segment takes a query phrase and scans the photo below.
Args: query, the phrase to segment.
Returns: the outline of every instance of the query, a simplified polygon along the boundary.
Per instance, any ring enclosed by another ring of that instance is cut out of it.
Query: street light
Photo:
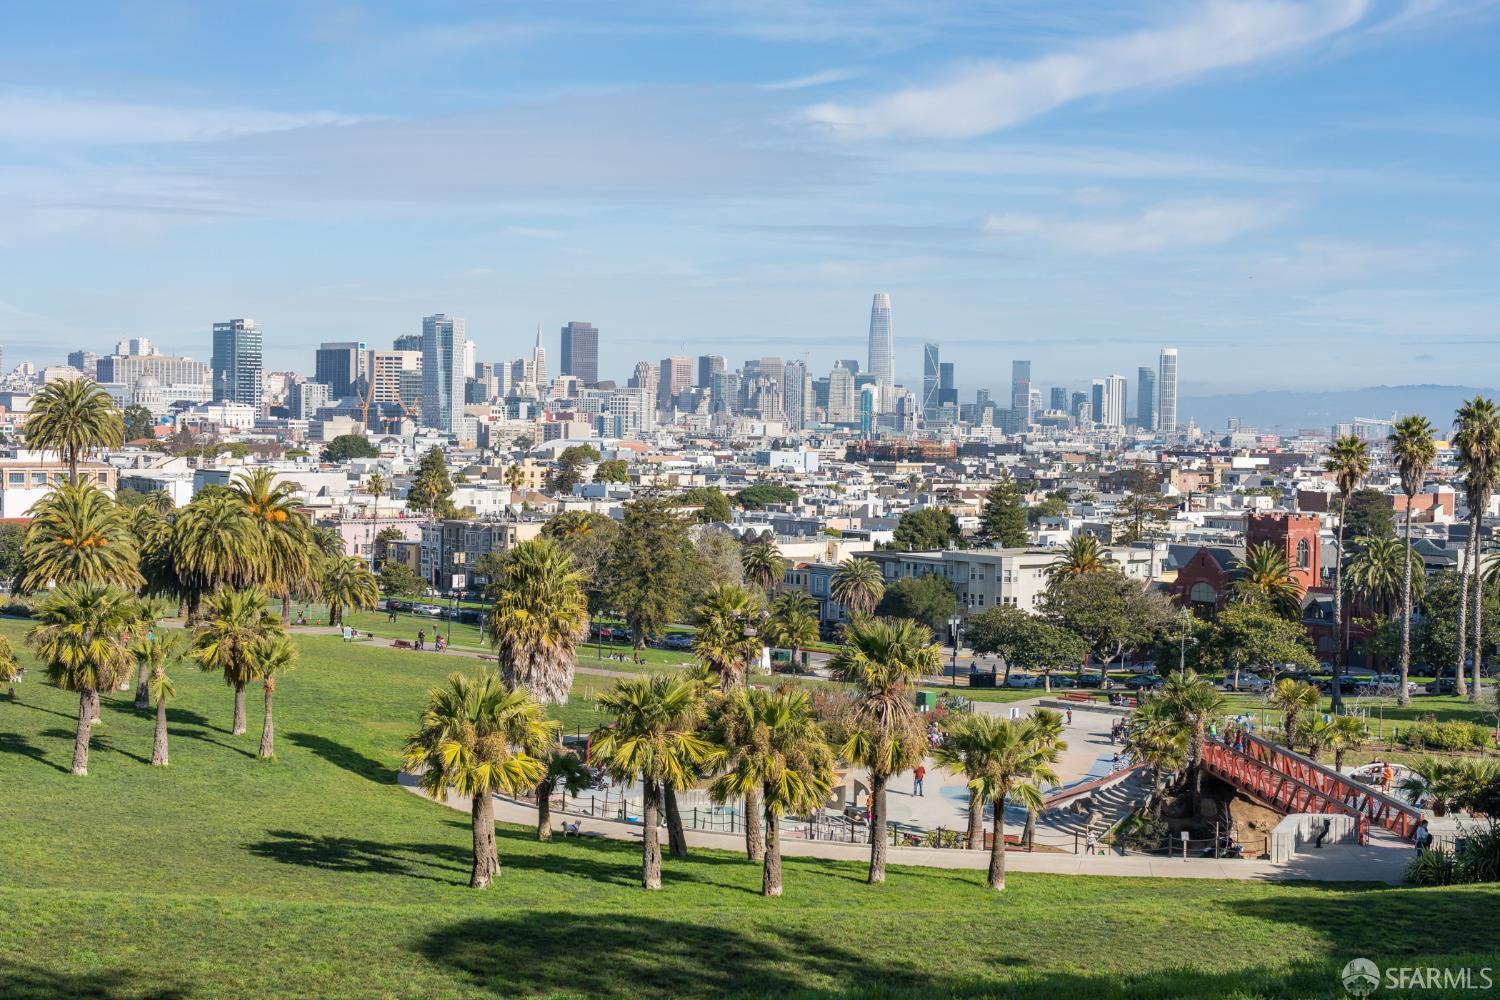
[[[962,620],[956,613],[948,621],[952,646],[951,686],[956,688],[957,666],[957,658],[959,645],[960,629]]]

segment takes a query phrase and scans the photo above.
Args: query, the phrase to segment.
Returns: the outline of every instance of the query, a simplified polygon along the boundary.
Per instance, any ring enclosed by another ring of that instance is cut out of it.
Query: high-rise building
[[[1009,429],[1012,433],[1024,433],[1034,424],[1034,415],[1031,403],[1031,362],[1027,360],[1014,360],[1012,364],[1011,397],[1011,425]]]
[[[958,394],[956,386],[955,364],[951,362],[944,362],[939,365],[939,404],[945,407],[956,406],[958,401]]]
[[[1116,427],[1123,427],[1126,410],[1127,381],[1124,377],[1116,374],[1112,374],[1101,380],[1094,380],[1094,419],[1099,426]]]
[[[654,399],[657,391],[660,373],[659,366],[647,361],[641,361],[634,366],[633,373],[627,384],[628,388],[645,390],[649,391]]]
[[[392,349],[396,351],[413,351],[420,352],[422,349],[422,334],[407,334],[398,336],[394,339]]]
[[[360,383],[369,377],[366,367],[368,359],[366,345],[362,342],[330,342],[321,344],[315,353],[314,381],[328,386],[331,398],[338,399],[355,394],[359,391]]]
[[[560,355],[560,373],[577,377],[585,386],[598,383],[598,355],[599,337],[597,329],[589,322],[571,321],[561,329]]]
[[[783,388],[783,410],[791,428],[795,430],[803,429],[808,423],[812,422],[812,387],[806,363],[801,361],[789,361],[784,365]]]
[[[290,411],[293,419],[302,420],[309,420],[315,417],[318,409],[329,406],[331,401],[330,387],[326,384],[318,381],[295,383],[290,392]]]
[[[1066,412],[1068,409],[1068,395],[1066,389],[1062,387],[1052,387],[1050,391],[1050,404],[1049,409],[1060,412]]]
[[[726,359],[719,355],[700,355],[697,360],[697,378],[694,384],[702,388],[712,388],[714,374],[725,371],[727,366]]]
[[[372,403],[395,403],[399,398],[409,409],[413,404],[417,394],[410,398],[403,392],[402,379],[405,373],[420,373],[422,366],[422,355],[420,351],[394,351],[372,350],[367,352],[366,377],[370,379],[370,398]]]
[[[1155,431],[1157,398],[1156,387],[1157,378],[1155,368],[1148,366],[1139,366],[1138,371],[1137,402],[1137,427],[1143,431]]]
[[[843,359],[836,362],[837,365],[845,368],[854,376],[860,375],[860,366],[858,361],[854,359]]]
[[[1178,394],[1178,350],[1173,348],[1162,349],[1159,357],[1158,404],[1156,414],[1158,430],[1167,435],[1175,434],[1178,426],[1177,410]]]
[[[463,319],[440,313],[423,318],[422,335],[422,363],[423,383],[421,416],[423,425],[445,433],[457,435],[462,433],[465,384],[468,374],[464,369],[465,324]]]
[[[939,344],[923,342],[923,353],[922,413],[926,419],[935,419],[940,404],[939,394],[940,382],[940,355]]]
[[[856,414],[855,410],[856,404],[853,372],[841,366],[835,366],[829,377],[828,402],[826,412],[828,422],[838,424],[849,424],[854,422]]]
[[[542,343],[541,334],[541,327],[538,323],[531,361],[532,377],[533,382],[540,390],[548,384],[549,380],[545,349]],[[469,372],[472,374],[472,365]]]
[[[785,362],[781,357],[761,357],[758,363],[758,369],[760,373],[772,379],[779,385],[783,381]]]
[[[733,413],[737,412],[740,389],[740,372],[720,370],[711,373],[709,380],[710,404],[710,413]]]
[[[67,356],[67,365],[80,371],[91,378],[97,378],[96,368],[98,356],[96,352],[81,350],[71,351]]]
[[[258,414],[261,408],[263,393],[262,370],[262,334],[252,319],[244,318],[213,324],[213,349],[211,365],[214,387],[214,402],[232,402],[248,405]]]
[[[874,293],[869,327],[868,350],[869,373],[873,376],[876,384],[882,386],[893,386],[894,348],[892,314],[890,296],[886,293]]]
[[[1096,422],[1102,422],[1102,416],[1105,406],[1105,381],[1101,379],[1092,379],[1089,398],[1089,408],[1092,419]]]
[[[678,394],[692,384],[692,359],[685,356],[673,356],[661,359],[657,387],[659,407],[663,409],[670,409]]]

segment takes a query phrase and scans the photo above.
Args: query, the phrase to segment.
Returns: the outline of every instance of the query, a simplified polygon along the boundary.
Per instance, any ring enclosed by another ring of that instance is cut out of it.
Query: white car
[[[1036,675],[1012,673],[1005,681],[1005,686],[1012,688],[1033,688],[1037,686],[1041,683],[1041,677]]]
[[[1238,687],[1236,688],[1235,678],[1232,673],[1225,678],[1222,685],[1225,690],[1236,690],[1245,692],[1260,693],[1266,691],[1270,686],[1269,681],[1257,675],[1241,671],[1238,680]]]

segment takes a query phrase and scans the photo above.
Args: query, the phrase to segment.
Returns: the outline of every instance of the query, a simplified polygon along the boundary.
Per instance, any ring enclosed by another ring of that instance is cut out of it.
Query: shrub
[[[1452,853],[1442,847],[1423,851],[1412,861],[1408,865],[1404,874],[1405,881],[1418,886],[1445,886],[1454,884],[1456,873],[1456,862]]]
[[[1166,840],[1168,832],[1166,819],[1142,814],[1127,818],[1111,835],[1110,841],[1123,849],[1144,852],[1160,850]]]
[[[941,829],[926,832],[923,841],[923,847],[961,848],[965,845],[966,833],[957,830]]]
[[[1467,883],[1500,881],[1500,825],[1492,822],[1475,832],[1465,831],[1455,858],[1456,882]]]

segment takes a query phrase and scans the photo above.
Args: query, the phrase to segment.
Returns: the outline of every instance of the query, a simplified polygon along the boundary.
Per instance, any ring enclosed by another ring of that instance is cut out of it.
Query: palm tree
[[[124,430],[123,415],[108,393],[92,379],[80,379],[47,383],[32,399],[25,426],[26,444],[35,450],[56,452],[68,467],[70,484],[78,485],[78,463],[105,448],[120,446],[123,442]]]
[[[1245,557],[1237,562],[1234,568],[1235,576],[1231,585],[1237,600],[1264,600],[1285,617],[1297,617],[1300,613],[1302,588],[1290,567],[1284,552],[1271,542],[1247,548]]]
[[[154,664],[148,682],[148,693],[156,705],[156,713],[151,766],[169,766],[169,754],[166,703],[176,695],[175,685],[166,672],[166,656],[159,662]],[[170,656],[175,656],[181,641],[180,634],[172,633],[173,646],[168,651]]]
[[[160,516],[164,516],[171,513],[176,509],[176,505],[171,496],[165,489],[156,489],[147,494],[146,498],[140,506],[151,513]]]
[[[79,777],[87,774],[91,728],[97,716],[99,691],[112,689],[129,675],[130,659],[124,635],[136,620],[135,598],[127,591],[98,583],[78,582],[59,587],[39,603],[33,613],[37,623],[28,633],[27,640],[47,666],[49,680],[62,689],[80,693],[79,710],[71,772]]]
[[[1153,810],[1156,815],[1160,815],[1161,797],[1167,774],[1180,771],[1187,765],[1190,749],[1190,734],[1179,722],[1174,706],[1160,698],[1153,698],[1141,704],[1127,719],[1124,742],[1125,750],[1132,758],[1143,762],[1152,769],[1154,789]]]
[[[1402,579],[1402,615],[1401,648],[1399,662],[1400,686],[1398,693],[1398,706],[1410,705],[1410,695],[1407,690],[1411,655],[1412,583],[1412,519],[1414,498],[1424,486],[1426,475],[1436,458],[1436,446],[1433,427],[1425,417],[1413,414],[1402,419],[1396,423],[1388,440],[1400,475],[1402,490],[1406,497],[1404,528],[1404,555]]]
[[[1109,557],[1100,544],[1098,539],[1093,535],[1081,534],[1072,537],[1048,569],[1049,575],[1055,577],[1083,576],[1097,574],[1105,571]]]
[[[153,638],[166,639],[166,634],[157,635],[156,627],[159,620],[167,616],[169,605],[162,599],[153,595],[139,598],[137,605],[138,619],[134,627],[138,634],[136,640],[131,643],[131,653],[138,665],[135,704],[136,709],[147,709],[151,705],[149,683],[153,660],[150,655]],[[180,646],[180,637],[173,633],[173,641],[167,645]],[[177,655],[175,651],[168,655]]]
[[[1333,712],[1338,715],[1342,708],[1341,679],[1345,656],[1346,633],[1343,614],[1343,544],[1347,507],[1354,491],[1370,471],[1370,461],[1366,443],[1360,438],[1350,435],[1336,439],[1330,449],[1324,468],[1333,475],[1339,499],[1339,518],[1336,536],[1336,554],[1334,600],[1335,655],[1333,677]]]
[[[1271,687],[1268,699],[1271,706],[1281,711],[1283,723],[1283,734],[1289,749],[1295,750],[1297,737],[1300,733],[1298,722],[1303,713],[1317,711],[1320,703],[1320,695],[1317,688],[1308,682],[1284,678]]]
[[[992,840],[987,887],[998,892],[1005,889],[1005,848],[1003,824],[1006,798],[1013,797],[1030,811],[1041,809],[1043,801],[1040,785],[1058,783],[1058,778],[1051,765],[1059,759],[1061,745],[1046,734],[1045,727],[1034,720],[1011,720],[976,713],[971,724],[977,770],[968,782],[971,793],[976,793],[981,803],[990,804],[992,811]]]
[[[153,743],[152,766],[167,766],[168,756],[166,702],[175,696],[175,686],[166,672],[166,665],[180,656],[183,646],[182,632],[160,630],[154,627],[161,604],[147,597],[140,602],[139,617],[134,626],[138,631],[135,639],[129,643],[128,649],[138,666],[136,708],[147,708],[154,701],[156,705],[156,726]]]
[[[276,482],[276,475],[266,468],[256,468],[234,480],[228,489],[243,505],[263,540],[260,582],[271,595],[281,598],[281,617],[284,625],[290,623],[291,591],[296,582],[309,574],[309,563],[313,556],[306,538],[308,523],[295,499],[295,487],[289,482]]]
[[[30,511],[32,518],[23,539],[17,589],[33,593],[48,586],[86,581],[132,589],[144,582],[138,569],[138,549],[127,515],[110,497],[91,482],[74,485],[60,485],[40,500]]]
[[[566,795],[576,795],[589,788],[592,782],[592,774],[579,756],[571,750],[561,747],[554,747],[548,755],[543,776],[536,786],[535,793],[537,808],[537,840],[543,842],[551,841],[550,800],[555,791],[561,787]]]
[[[1207,728],[1225,709],[1226,700],[1207,679],[1201,678],[1190,669],[1169,676],[1159,697],[1167,705],[1180,726],[1188,735],[1189,761],[1193,768],[1193,802],[1195,811],[1201,798],[1202,771],[1201,764]]]
[[[186,600],[188,623],[193,624],[204,596],[223,586],[235,587],[255,584],[262,578],[265,559],[265,538],[244,504],[231,494],[219,492],[197,498],[183,509],[174,522],[170,547],[180,589]]]
[[[256,659],[259,643],[268,638],[283,635],[284,630],[279,620],[265,610],[265,594],[254,586],[242,590],[226,589],[218,591],[206,602],[207,618],[199,627],[193,637],[191,654],[205,672],[220,671],[225,681],[234,691],[234,717],[231,735],[240,735],[246,731],[245,704],[245,686],[260,675]]]
[[[841,561],[830,582],[830,596],[849,611],[850,616],[870,615],[884,595],[884,583],[880,566],[870,558],[852,557]]]
[[[1469,545],[1471,554],[1464,562],[1465,568],[1475,567],[1468,575],[1473,578],[1472,667],[1472,684],[1467,694],[1469,702],[1477,702],[1480,697],[1482,671],[1483,633],[1482,618],[1483,596],[1483,578],[1478,570],[1483,556],[1482,524],[1484,511],[1500,476],[1500,407],[1492,400],[1477,396],[1460,407],[1456,417],[1453,444],[1459,455],[1470,519]],[[1457,666],[1458,690],[1463,693],[1463,648],[1466,642],[1461,634],[1459,641],[1460,653]]]
[[[507,467],[503,476],[504,482],[513,490],[520,489],[525,479],[525,475],[519,463],[514,463]]]
[[[800,661],[799,653],[804,648],[818,641],[820,637],[816,603],[805,593],[798,591],[789,591],[778,596],[771,606],[770,616],[766,621],[763,630],[767,644],[790,650],[794,671]]]
[[[377,581],[365,560],[352,556],[343,556],[328,562],[322,577],[321,591],[329,609],[329,625],[342,625],[345,611],[373,608],[379,599],[379,590]]]
[[[569,698],[576,661],[575,645],[587,634],[589,617],[585,587],[586,579],[565,547],[550,538],[536,538],[513,547],[492,587],[491,636],[507,686],[526,686],[542,704],[562,704]]]
[[[370,564],[373,572],[375,561],[375,544],[374,539],[379,531],[379,501],[388,492],[389,482],[384,475],[377,471],[372,473],[367,479],[363,487],[363,491],[372,498],[373,504],[372,518],[373,526],[371,530],[372,535]]]
[[[298,657],[297,647],[283,634],[270,634],[257,641],[250,652],[256,675],[262,682],[264,693],[264,710],[263,729],[257,757],[262,760],[275,760],[274,742],[273,701],[278,677],[293,667]]]
[[[693,653],[718,676],[721,690],[728,691],[744,685],[748,663],[760,655],[763,643],[756,626],[761,620],[762,608],[759,596],[740,584],[715,584],[710,587],[694,611],[695,625]]]
[[[715,781],[710,792],[718,801],[744,796],[753,789],[758,790],[763,803],[766,838],[763,873],[763,896],[782,896],[782,880],[779,824],[782,814],[811,814],[824,806],[834,781],[834,756],[819,725],[808,692],[803,688],[785,687],[773,692],[760,689],[738,690],[730,696],[737,704],[733,714],[745,718],[755,736],[750,745],[736,754],[732,767]]]
[[[926,743],[914,706],[913,691],[921,677],[941,670],[941,653],[928,628],[908,619],[880,619],[859,617],[845,629],[843,644],[829,663],[834,678],[851,682],[859,689],[851,731],[841,751],[843,758],[868,770],[870,778],[871,818],[871,858],[868,882],[874,884],[885,881],[886,787],[889,777],[921,762]]]
[[[744,545],[742,549],[741,559],[746,581],[769,593],[783,577],[785,562],[778,548],[772,540]]]
[[[1064,731],[1064,717],[1057,711],[1039,707],[1033,711],[1030,721],[1036,741],[1045,749],[1055,750],[1058,755],[1067,749],[1067,744],[1062,738]],[[1022,836],[1022,843],[1030,850],[1033,844],[1039,810],[1034,805],[1026,804],[1027,816]],[[1055,762],[1058,756],[1050,758]]]
[[[559,724],[544,717],[542,706],[523,688],[507,689],[497,675],[482,668],[474,677],[454,672],[443,686],[431,689],[418,731],[406,740],[402,763],[407,772],[418,773],[420,788],[440,802],[451,789],[470,799],[473,849],[470,888],[488,888],[499,873],[492,795],[498,792],[514,796],[535,787],[545,771],[541,756],[555,742]]]
[[[8,685],[7,696],[13,700],[16,696],[14,684],[20,677],[22,668],[20,662],[8,637],[0,635],[0,681]]]
[[[1401,605],[1404,586],[1413,586],[1420,598],[1426,578],[1406,579],[1403,564],[1406,555],[1403,543],[1393,536],[1360,539],[1359,553],[1351,560],[1346,582],[1351,600],[1357,597],[1363,599],[1377,620],[1388,621]]]
[[[1332,729],[1325,742],[1327,747],[1333,751],[1335,769],[1342,771],[1346,753],[1360,749],[1368,739],[1369,735],[1366,722],[1354,716],[1347,715],[1334,717]]]
[[[618,782],[639,781],[642,791],[643,887],[649,890],[660,889],[662,877],[658,822],[658,807],[663,783],[682,788],[704,769],[722,761],[724,752],[705,739],[696,729],[697,686],[690,679],[660,675],[619,681],[614,689],[599,696],[596,703],[614,722],[593,732],[592,754]]]

